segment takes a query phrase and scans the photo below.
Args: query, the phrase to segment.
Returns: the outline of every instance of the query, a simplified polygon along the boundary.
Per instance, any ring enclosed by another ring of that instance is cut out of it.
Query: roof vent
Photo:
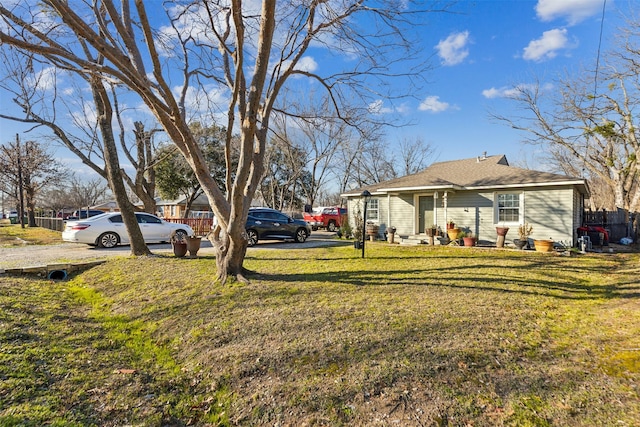
[[[482,157],[478,156],[477,157],[477,163],[481,163],[480,162],[487,159],[487,153],[488,152],[484,151]]]

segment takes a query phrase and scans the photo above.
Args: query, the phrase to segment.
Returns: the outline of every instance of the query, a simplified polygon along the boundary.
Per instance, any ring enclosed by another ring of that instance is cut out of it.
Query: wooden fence
[[[609,232],[609,242],[617,242],[624,237],[629,237],[636,241],[638,232],[637,213],[632,213],[623,209],[619,209],[615,211],[598,210],[598,211],[585,210],[583,216],[583,225],[592,226],[600,226],[604,228]]]
[[[185,224],[189,226],[193,229],[196,236],[204,236],[208,234],[211,230],[213,223],[213,218],[163,218],[166,222],[179,223]]]

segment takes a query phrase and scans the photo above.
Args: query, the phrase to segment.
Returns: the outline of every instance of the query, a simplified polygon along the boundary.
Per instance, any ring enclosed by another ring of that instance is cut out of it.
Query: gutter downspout
[[[438,223],[438,216],[437,211],[438,213],[437,204],[438,197],[439,195],[437,191],[433,193],[434,211],[434,223],[437,227]],[[425,227],[427,226],[426,224]]]
[[[387,228],[392,226],[391,222],[390,224],[391,219],[390,214],[390,193],[387,193]]]
[[[448,222],[447,205],[448,207],[448,193],[445,189],[443,197],[443,205],[444,217],[445,227]]]

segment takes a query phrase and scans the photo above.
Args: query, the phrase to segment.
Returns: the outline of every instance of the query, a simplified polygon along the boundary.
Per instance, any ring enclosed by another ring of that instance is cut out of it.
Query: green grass
[[[0,246],[20,246],[26,243],[30,244],[41,245],[55,244],[61,242],[61,233],[59,232],[39,227],[31,227],[25,226],[23,229],[20,224],[10,224],[6,223],[0,223]]]
[[[456,248],[404,247],[375,243],[367,245],[367,259],[350,247],[291,250],[259,250],[250,252],[244,265],[254,272],[248,285],[234,283],[224,286],[214,283],[215,259],[179,259],[172,257],[118,258],[62,282],[0,277],[1,306],[0,426],[27,419],[20,425],[124,425],[396,425],[631,426],[640,424],[640,333],[639,255],[630,254],[563,257],[532,252]],[[121,374],[120,368],[134,369],[134,374]]]

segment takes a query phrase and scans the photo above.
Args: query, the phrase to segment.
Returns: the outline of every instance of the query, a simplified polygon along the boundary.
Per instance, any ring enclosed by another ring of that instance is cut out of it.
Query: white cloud
[[[31,87],[36,88],[36,86],[39,90],[46,91],[50,90],[56,87],[57,77],[57,69],[54,67],[46,67],[34,72],[31,76],[26,79],[26,83]]]
[[[539,87],[534,84],[521,84],[514,87],[505,87],[497,88],[493,87],[482,91],[482,95],[486,98],[490,99],[501,98],[515,98],[523,92],[528,92],[537,90],[542,91],[548,91],[552,89],[554,85],[547,83]]]
[[[446,39],[442,40],[435,46],[442,61],[443,65],[452,66],[461,63],[469,54],[467,47],[470,41],[468,31],[463,31],[465,32],[454,33],[448,36]]]
[[[427,111],[435,113],[442,112],[447,110],[453,108],[449,103],[440,101],[438,96],[428,96],[419,106],[419,111]]]
[[[383,102],[382,100],[378,100],[369,104],[368,109],[370,113],[375,114],[379,114],[392,113],[393,109],[386,107],[384,107]]]
[[[547,22],[562,17],[566,18],[569,25],[574,25],[596,14],[601,12],[603,4],[603,0],[538,0],[535,10],[540,20]]]
[[[307,72],[312,72],[316,71],[318,67],[318,63],[311,57],[310,56],[306,56],[301,58],[299,62],[297,63],[295,69]]]
[[[545,31],[541,38],[531,41],[528,46],[524,49],[523,58],[526,60],[541,61],[554,58],[557,54],[558,50],[568,47],[567,29],[552,29],[554,30]]]

